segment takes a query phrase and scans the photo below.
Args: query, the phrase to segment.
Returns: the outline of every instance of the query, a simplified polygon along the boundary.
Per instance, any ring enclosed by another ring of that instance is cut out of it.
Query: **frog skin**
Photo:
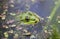
[[[39,22],[40,22],[40,18],[36,13],[29,11],[25,12],[23,12],[18,15],[17,18],[18,19],[19,17],[20,24],[31,25],[32,24],[33,25]]]

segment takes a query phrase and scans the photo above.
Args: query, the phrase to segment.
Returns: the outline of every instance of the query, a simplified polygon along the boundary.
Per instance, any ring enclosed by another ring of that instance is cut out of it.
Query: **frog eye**
[[[34,22],[37,23],[37,21]]]
[[[30,20],[28,16],[26,16],[25,19],[27,22]]]
[[[26,15],[25,19],[29,19],[28,15],[27,17]]]

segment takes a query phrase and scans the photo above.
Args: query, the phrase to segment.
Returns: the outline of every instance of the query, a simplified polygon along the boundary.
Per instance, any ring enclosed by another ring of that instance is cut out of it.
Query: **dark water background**
[[[10,15],[8,15],[10,13],[17,13],[18,9],[20,11],[24,11],[22,12],[26,11],[26,4],[28,4],[30,6],[29,11],[31,11],[37,13],[40,17],[45,18],[46,21],[47,17],[51,14],[51,12],[55,5],[54,0],[46,0],[42,1],[38,0],[34,0],[37,2],[33,3],[32,4],[31,0],[15,0],[14,3],[14,7],[13,8],[9,7],[8,9],[7,17],[6,19],[9,19],[7,21],[11,19],[13,19],[15,18]],[[42,25],[45,23],[41,24],[39,22],[36,26],[35,24],[35,27],[25,27],[28,28],[28,32],[29,31],[34,34],[37,34],[41,32],[43,28],[42,29]],[[59,13],[60,11],[59,12],[60,9],[58,9],[55,15],[53,21],[52,19],[53,23],[52,21],[53,24],[55,18],[56,21],[55,17],[58,15],[60,15]],[[9,0],[8,2],[8,6],[10,6]],[[33,33],[35,31],[37,31],[37,33]],[[40,39],[45,39],[43,37]],[[16,23],[12,23],[12,24],[16,24],[17,22]],[[25,38],[28,39],[29,39],[29,37]],[[41,33],[41,35],[42,35],[42,34]],[[38,38],[37,37],[37,39],[38,39]]]
[[[54,6],[55,5],[53,0],[44,0],[42,3],[40,0],[36,0],[36,1],[33,5],[31,1],[32,0],[28,0],[27,2],[30,7],[30,9],[28,10],[35,12],[40,16],[45,17],[50,15],[50,13]],[[27,0],[16,0],[21,2],[19,3],[15,1],[15,5],[14,3],[15,7],[13,8],[9,8],[9,12],[13,12],[17,10],[20,10],[25,11],[26,9],[25,4],[26,6],[25,2],[26,3],[25,1]]]

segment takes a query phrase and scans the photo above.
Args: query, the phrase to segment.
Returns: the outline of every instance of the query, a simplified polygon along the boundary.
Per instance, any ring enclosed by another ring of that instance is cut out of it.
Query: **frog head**
[[[36,13],[29,11],[25,12],[19,14],[21,15],[17,16],[19,18],[20,24],[27,24],[25,25],[35,24],[39,22],[40,22],[40,18]]]

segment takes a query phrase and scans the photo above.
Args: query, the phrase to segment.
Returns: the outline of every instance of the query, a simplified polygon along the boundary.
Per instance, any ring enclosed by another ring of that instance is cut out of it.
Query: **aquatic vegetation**
[[[58,28],[57,25],[58,24],[54,24],[51,26],[52,30],[50,37],[47,38],[49,39],[60,39],[60,33]]]
[[[60,22],[60,16],[59,17],[58,15],[56,20],[58,21],[59,24]]]
[[[35,39],[37,37],[33,35],[32,36],[31,34],[30,39]]]
[[[6,31],[4,34],[5,38],[8,38],[8,33]]]
[[[49,17],[50,17],[47,22],[46,25],[43,30],[47,30],[48,26],[51,25],[53,25],[49,27],[53,28],[50,30],[52,30],[51,35],[46,39],[60,39],[60,33],[58,27],[58,25],[55,20],[55,23],[51,24],[51,20],[52,21],[54,16],[55,16],[57,10],[60,6],[60,0],[57,0],[57,2],[52,10],[52,11]],[[49,33],[49,30],[48,31]]]
[[[10,13],[10,15],[15,16],[17,14],[13,13]]]
[[[47,22],[46,25],[47,26],[43,29],[46,29],[52,20],[56,12],[60,5],[60,0],[57,0],[58,3],[55,5],[51,12],[50,16],[48,17],[50,17]]]
[[[48,16],[48,20],[45,22],[44,23],[41,23],[41,20],[45,21],[45,19],[40,17],[40,16],[38,16],[36,13],[42,14],[40,13],[40,9],[42,9],[41,11],[42,11],[42,13],[47,13],[43,10],[43,8],[45,8],[47,12],[47,9],[45,7],[47,7],[48,5],[47,3],[45,3],[45,0],[23,0],[21,1],[21,0],[9,0],[8,2],[10,2],[5,5],[4,2],[3,2],[0,4],[0,9],[2,7],[2,9],[4,9],[4,10],[1,10],[1,12],[4,12],[2,14],[3,14],[2,16],[0,16],[2,19],[1,20],[4,20],[4,22],[2,23],[3,25],[2,25],[2,28],[0,28],[0,39],[1,39],[1,37],[5,39],[6,38],[6,39],[26,39],[26,37],[28,38],[29,37],[30,39],[46,39],[47,38],[47,39],[60,39],[60,33],[58,27],[57,26],[60,26],[60,25],[57,24],[60,24],[60,17],[58,17],[59,19],[57,20],[57,22],[54,20],[54,16],[55,16],[56,12],[58,9],[60,5],[60,0],[54,0],[55,3],[55,5],[53,5],[54,7],[52,8],[50,16]],[[40,4],[43,5],[42,3],[44,3],[47,4],[47,6],[44,5],[45,7],[42,7],[42,6],[40,7]],[[44,29],[43,30],[42,29],[40,29],[41,27],[40,26],[43,26]],[[32,7],[35,9],[33,9],[30,11],[30,8],[32,8]],[[36,9],[37,12],[36,13],[35,12],[33,12]],[[51,3],[51,2],[48,2],[48,1],[50,1],[50,0],[47,1],[47,0],[46,0],[48,3]],[[17,1],[21,2],[21,3],[17,3]],[[35,6],[34,6],[36,4],[36,6],[37,8],[35,8]],[[51,21],[54,20],[54,23]],[[48,29],[48,27],[52,29]],[[21,12],[20,12],[20,9],[21,9]],[[5,18],[7,21],[5,21]],[[42,32],[39,31],[42,30]],[[26,3],[24,4],[24,2]],[[38,1],[39,3],[37,3]],[[15,5],[15,3],[17,4]],[[39,8],[38,10],[37,8]],[[23,12],[25,10],[25,12]],[[5,24],[4,22],[6,22]],[[45,25],[45,23],[47,24]],[[32,25],[34,25],[33,27]],[[4,35],[3,37],[2,35]],[[30,3],[32,3],[30,4]],[[33,4],[31,5],[31,4]],[[16,8],[16,7],[18,7]],[[13,8],[11,9],[11,8]],[[9,11],[11,11],[9,12]],[[15,12],[15,11],[17,11]],[[37,24],[35,25],[35,24]],[[38,28],[38,27],[40,27]],[[5,29],[7,29],[5,30]],[[29,29],[31,29],[29,30]],[[49,34],[47,35],[47,34]],[[5,1],[6,2],[6,1]],[[38,5],[39,5],[39,6]],[[3,7],[2,6],[3,6]],[[20,7],[21,6],[21,7]],[[23,7],[22,6],[23,6]],[[24,6],[25,6],[25,7]],[[24,7],[24,8],[23,8]],[[25,9],[24,8],[25,8]],[[23,10],[24,9],[24,10]],[[49,10],[49,9],[48,9]],[[19,11],[18,11],[19,10]],[[8,13],[8,14],[7,14]],[[48,13],[49,14],[49,13]],[[0,14],[1,15],[1,14]],[[7,14],[7,15],[6,14]],[[44,14],[45,15],[45,14]],[[3,15],[4,15],[4,16]],[[6,15],[6,16],[5,15]],[[46,22],[47,22],[47,23]],[[41,24],[40,23],[41,23]],[[50,26],[51,25],[51,26]],[[50,30],[50,31],[49,31]],[[52,30],[52,31],[51,30]],[[51,32],[50,31],[51,31]],[[10,38],[11,37],[11,38]]]

